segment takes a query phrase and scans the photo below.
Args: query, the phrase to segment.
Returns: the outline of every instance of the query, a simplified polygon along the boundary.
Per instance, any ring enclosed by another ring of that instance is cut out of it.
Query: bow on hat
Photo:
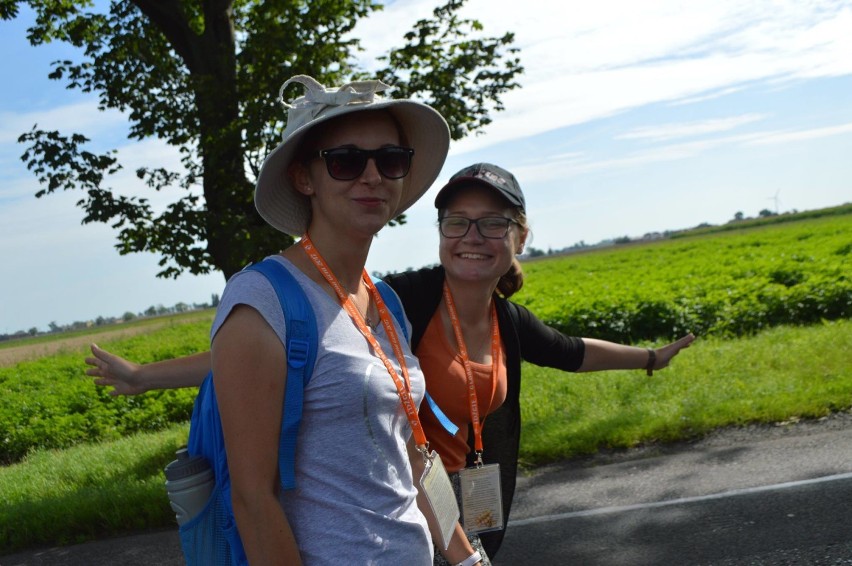
[[[355,103],[372,103],[376,98],[381,99],[377,94],[392,88],[378,80],[355,81],[342,86],[337,90],[328,89],[312,77],[305,75],[297,75],[284,82],[280,88],[278,100],[285,108],[309,113],[312,119],[330,107],[344,106]],[[291,104],[284,101],[283,96],[284,89],[291,83],[298,83],[306,87],[306,93]]]

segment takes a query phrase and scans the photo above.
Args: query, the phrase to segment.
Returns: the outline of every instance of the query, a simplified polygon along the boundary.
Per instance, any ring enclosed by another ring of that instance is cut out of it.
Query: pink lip
[[[385,202],[383,199],[367,197],[362,198],[355,198],[354,200],[358,203],[364,206],[371,207],[376,207],[381,205]]]

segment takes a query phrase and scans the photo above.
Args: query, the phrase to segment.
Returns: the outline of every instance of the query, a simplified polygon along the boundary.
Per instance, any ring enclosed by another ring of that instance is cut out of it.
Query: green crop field
[[[851,317],[852,308],[852,214],[767,226],[763,228],[627,246],[525,264],[526,285],[516,298],[546,322],[570,335],[595,337],[622,342],[673,338],[690,331],[701,336],[745,336],[779,324],[805,324]]]
[[[160,391],[133,397],[111,397],[105,388],[95,387],[85,373],[84,359],[89,350],[82,345],[74,349],[5,367],[0,367],[0,465],[18,461],[30,451],[36,449],[66,448],[81,443],[116,439],[135,432],[160,430],[171,424],[188,420],[195,394],[194,390]],[[99,344],[142,364],[181,356],[208,349],[210,317],[197,321],[177,324],[117,341]],[[95,333],[91,339],[100,338]]]
[[[524,263],[528,283],[515,298],[550,324],[570,334],[646,345],[665,341],[691,330],[699,339],[668,367],[649,378],[642,372],[601,372],[593,374],[568,374],[524,365],[522,460],[528,466],[595,452],[695,437],[717,427],[815,417],[852,408],[852,269],[852,206],[845,212],[739,230],[722,231],[649,243],[620,246]],[[185,438],[195,390],[156,392],[130,398],[112,398],[85,375],[86,338],[135,361],[148,362],[184,355],[208,348],[210,316],[186,319],[111,341],[106,334],[77,336],[78,345],[0,368],[0,502],[0,553],[43,544],[64,544],[144,528],[174,525],[162,484],[162,470]],[[27,343],[5,346],[4,354]],[[49,338],[40,338],[39,347],[49,345]]]

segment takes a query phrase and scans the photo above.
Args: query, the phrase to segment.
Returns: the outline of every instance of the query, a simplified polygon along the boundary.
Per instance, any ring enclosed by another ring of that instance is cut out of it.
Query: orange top
[[[457,350],[454,337],[446,337],[441,319],[440,310],[436,310],[428,325],[415,354],[426,377],[427,391],[446,416],[460,428],[453,437],[440,424],[427,403],[422,403],[420,407],[420,420],[431,448],[437,450],[449,474],[465,468],[466,456],[469,451],[468,441],[470,420],[470,405],[468,397],[467,379],[462,359]],[[499,361],[496,389],[492,382],[492,365],[471,362],[480,414],[487,415],[499,408],[506,399],[507,389],[507,374],[504,353]]]

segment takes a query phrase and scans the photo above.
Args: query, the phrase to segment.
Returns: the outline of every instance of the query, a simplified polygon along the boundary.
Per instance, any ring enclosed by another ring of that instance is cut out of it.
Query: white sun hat
[[[450,135],[447,123],[439,113],[429,106],[413,100],[385,98],[380,94],[391,87],[377,80],[351,82],[336,89],[327,88],[311,77],[304,75],[298,75],[286,80],[279,92],[279,100],[288,110],[288,117],[282,143],[266,157],[259,174],[254,197],[256,207],[261,216],[276,229],[293,236],[300,236],[306,232],[311,218],[311,204],[309,198],[294,189],[288,174],[288,168],[300,148],[301,142],[307,132],[320,123],[350,113],[368,110],[388,110],[399,124],[408,145],[414,149],[411,168],[404,180],[402,196],[393,217],[403,213],[427,191],[440,173],[448,152]],[[291,82],[306,86],[306,93],[288,104],[283,99],[283,91]]]

